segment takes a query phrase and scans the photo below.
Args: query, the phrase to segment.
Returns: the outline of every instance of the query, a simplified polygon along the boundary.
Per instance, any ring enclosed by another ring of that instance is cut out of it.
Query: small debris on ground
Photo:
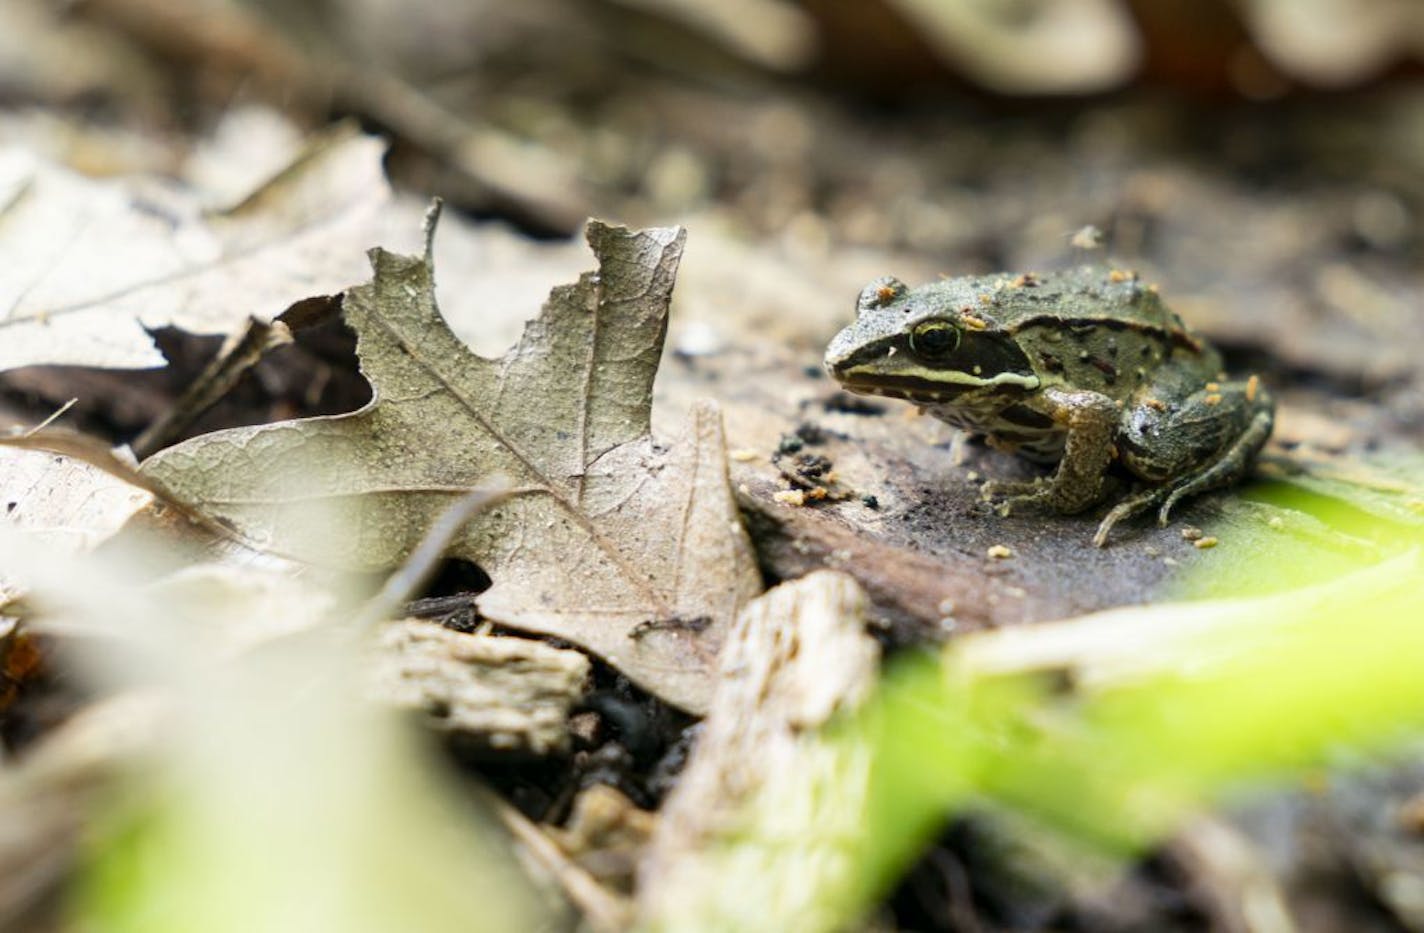
[[[806,491],[798,489],[791,490],[782,490],[773,494],[773,499],[777,502],[785,505],[798,506],[803,506],[806,502]]]

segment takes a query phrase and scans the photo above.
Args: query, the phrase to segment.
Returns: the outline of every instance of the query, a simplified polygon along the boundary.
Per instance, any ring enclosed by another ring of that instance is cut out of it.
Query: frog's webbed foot
[[[1067,489],[1052,477],[1044,477],[1034,482],[1003,484],[996,488],[998,493],[1014,492],[995,504],[994,511],[1001,517],[1006,517],[1023,508],[1049,513],[1068,514],[1079,512],[1101,498],[1101,484],[1088,501],[1071,489]]]
[[[1027,481],[988,481],[981,485],[981,501],[991,503],[994,513],[1001,517],[1007,517],[1024,507],[1049,511],[1061,511],[1057,502],[1057,492],[1052,478],[1044,476]]]

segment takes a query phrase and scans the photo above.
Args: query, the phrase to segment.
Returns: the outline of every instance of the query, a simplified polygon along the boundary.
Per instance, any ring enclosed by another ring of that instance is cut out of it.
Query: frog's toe
[[[1187,491],[1183,488],[1178,488],[1169,495],[1159,508],[1157,517],[1159,527],[1165,527],[1171,522],[1171,512],[1184,496]]]
[[[980,494],[982,498],[989,499],[1006,496],[1012,499],[1032,499],[1043,490],[1046,485],[1046,480],[1042,476],[1028,481],[1017,481],[989,480],[980,485]]]
[[[1112,529],[1117,523],[1131,515],[1130,510],[1125,509],[1122,504],[1113,508],[1101,521],[1092,540],[1094,546],[1098,548],[1104,548],[1109,535]]]
[[[1124,499],[1111,509],[1101,521],[1093,539],[1094,547],[1104,547],[1112,528],[1121,521],[1128,519],[1150,508],[1165,494],[1166,490],[1154,487]]]
[[[994,511],[1001,518],[1010,517],[1019,507],[1032,505],[1039,501],[1036,497],[1030,495],[1010,496],[994,505]]]
[[[1036,511],[1064,512],[1057,502],[1055,489],[1045,482],[1037,484],[1024,484],[1030,491],[1008,496],[997,503],[995,509],[998,515],[1006,517],[1021,509],[1026,509],[1031,512]]]

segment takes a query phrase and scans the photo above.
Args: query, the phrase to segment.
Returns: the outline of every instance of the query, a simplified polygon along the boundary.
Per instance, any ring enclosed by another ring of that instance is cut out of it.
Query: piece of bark
[[[410,619],[391,624],[381,632],[373,688],[377,697],[408,709],[423,711],[438,730],[456,734],[492,752],[543,755],[567,749],[569,740],[568,717],[571,709],[584,695],[591,663],[583,653],[521,638],[455,632],[433,623]]]
[[[777,927],[770,918],[794,918],[807,929],[826,928],[836,910],[821,894],[850,886],[855,860],[843,849],[861,821],[869,771],[866,748],[861,744],[824,742],[817,731],[835,715],[860,705],[876,681],[880,648],[864,629],[865,595],[850,576],[823,570],[778,587],[746,606],[732,628],[720,658],[718,678],[702,737],[678,785],[663,808],[648,854],[640,867],[637,913],[646,929],[724,928]],[[785,832],[792,827],[816,826],[816,832]],[[788,777],[795,786],[784,794]]]
[[[923,553],[871,537],[824,509],[789,507],[774,502],[774,483],[744,484],[738,500],[754,540],[758,541],[758,556],[764,573],[773,578],[794,578],[821,568],[832,568],[850,575],[864,588],[871,601],[870,619],[888,630],[897,644],[934,640],[954,634],[1021,622],[1027,616],[1052,614],[1047,601],[1035,595],[1032,599],[1010,579],[986,572],[989,561],[949,563]]]

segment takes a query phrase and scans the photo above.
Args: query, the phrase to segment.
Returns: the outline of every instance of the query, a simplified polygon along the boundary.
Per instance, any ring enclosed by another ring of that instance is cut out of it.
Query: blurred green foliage
[[[1268,484],[1260,496],[1276,513],[1306,515],[1315,531],[1290,547],[1255,551],[1230,578],[1257,595],[1222,598],[1220,559],[1243,562],[1241,549],[1198,563],[1181,588],[1200,601],[1136,607],[1046,626],[964,639],[939,654],[903,658],[891,668],[873,702],[832,729],[822,741],[860,750],[843,761],[871,760],[869,781],[847,768],[841,805],[863,806],[863,838],[839,843],[858,863],[829,874],[814,865],[786,864],[787,877],[821,874],[822,894],[842,923],[861,916],[879,900],[952,815],[974,809],[998,810],[1039,829],[1042,843],[1078,849],[1087,864],[1132,856],[1160,841],[1195,813],[1300,779],[1347,753],[1352,761],[1383,755],[1424,728],[1424,526],[1415,520],[1419,473],[1405,469],[1385,486],[1316,477]],[[770,802],[796,794],[793,774],[762,794]],[[760,845],[755,817],[744,829],[740,844]],[[771,910],[766,930],[790,920]]]

